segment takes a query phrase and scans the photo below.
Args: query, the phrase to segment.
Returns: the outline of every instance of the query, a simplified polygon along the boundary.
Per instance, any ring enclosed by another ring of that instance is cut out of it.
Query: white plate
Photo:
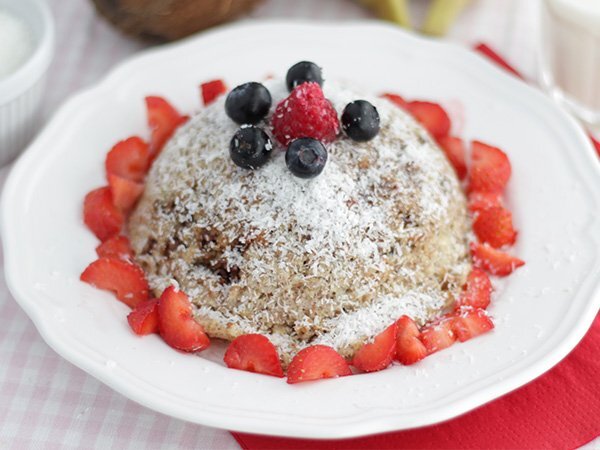
[[[248,432],[301,437],[347,437],[427,425],[455,417],[512,390],[537,377],[561,360],[585,334],[599,308],[600,165],[584,132],[546,97],[463,48],[414,37],[393,27],[378,24],[322,25],[276,22],[222,28],[184,42],[144,53],[117,68],[102,83],[70,99],[17,163],[4,190],[2,226],[7,280],[12,293],[34,322],[45,340],[61,355],[127,397],[157,411],[200,424]],[[96,239],[83,225],[81,207],[84,193],[104,183],[103,161],[107,151],[114,142],[133,133],[147,135],[142,97],[152,93],[164,94],[185,112],[198,106],[198,82],[221,76],[231,85],[273,72],[283,75],[289,66],[302,58],[317,61],[330,77],[357,80],[374,91],[392,90],[414,98],[438,99],[465,118],[458,131],[466,138],[478,138],[500,146],[509,154],[514,170],[508,195],[520,234],[515,252],[528,264],[509,277],[490,308],[498,326],[493,333],[443,351],[412,367],[395,366],[382,372],[292,386],[279,379],[226,369],[216,348],[198,357],[175,352],[154,336],[139,338],[131,334],[125,319],[127,308],[108,294],[77,281],[81,270],[95,258]]]

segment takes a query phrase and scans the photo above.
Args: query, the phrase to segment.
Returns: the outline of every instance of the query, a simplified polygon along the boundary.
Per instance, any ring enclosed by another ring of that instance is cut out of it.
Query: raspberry
[[[329,101],[324,96],[319,84],[315,82],[305,82],[293,89],[289,96],[278,104],[272,118],[273,134],[280,143],[286,146],[295,139],[307,137],[319,140],[323,142],[332,142],[339,132],[339,121],[335,110]]]

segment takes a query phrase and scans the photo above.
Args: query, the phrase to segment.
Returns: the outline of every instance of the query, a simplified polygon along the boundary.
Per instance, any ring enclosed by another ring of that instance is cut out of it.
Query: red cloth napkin
[[[575,449],[600,435],[600,316],[598,316],[588,334],[570,355],[548,373],[523,387],[493,402],[453,420],[440,424],[423,428],[356,439],[328,441],[280,438],[234,433],[234,437],[244,450],[290,450],[309,449],[313,450],[370,449],[384,450],[391,449],[552,449]]]
[[[569,449],[579,447],[600,436],[600,314],[587,335],[570,355],[546,374],[523,387],[493,402],[453,420],[440,424],[418,429],[347,440],[308,440],[270,437],[237,433],[231,433],[244,450],[298,450],[303,449],[322,450],[378,449],[531,449],[550,448]],[[483,43],[474,48],[517,76],[523,77],[495,52]],[[600,155],[600,144],[592,139]]]

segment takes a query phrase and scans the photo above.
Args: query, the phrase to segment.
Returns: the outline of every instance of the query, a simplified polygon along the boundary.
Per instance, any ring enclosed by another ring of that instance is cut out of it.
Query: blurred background
[[[53,87],[47,94],[43,105],[44,114],[48,115],[68,94],[96,81],[119,61],[140,50],[156,43],[158,36],[169,38],[177,37],[212,23],[261,19],[301,19],[329,21],[344,21],[385,18],[397,21],[406,26],[408,21],[401,7],[391,8],[387,5],[405,5],[409,11],[411,28],[420,31],[433,7],[433,31],[447,39],[469,46],[483,40],[505,55],[525,74],[535,75],[535,50],[538,21],[536,0],[437,0],[386,1],[372,0],[355,1],[351,0],[258,0],[48,0],[56,20],[57,37],[55,58],[50,70],[48,84]],[[134,15],[131,5],[144,5]],[[190,19],[190,8],[198,15],[194,20]],[[154,11],[148,11],[148,5],[154,5]],[[171,16],[171,21],[165,20],[165,15]],[[140,39],[131,36],[142,36],[149,39]],[[109,18],[115,25],[101,18]],[[98,7],[102,14],[94,7],[94,2]]]

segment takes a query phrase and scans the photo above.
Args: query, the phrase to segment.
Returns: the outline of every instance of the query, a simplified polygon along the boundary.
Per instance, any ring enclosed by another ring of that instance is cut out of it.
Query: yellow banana
[[[421,31],[427,34],[439,36],[446,34],[452,24],[458,15],[464,8],[470,0],[433,0],[430,6],[424,23]]]
[[[407,0],[360,0],[360,3],[371,9],[381,18],[405,27],[410,28],[411,24]]]

